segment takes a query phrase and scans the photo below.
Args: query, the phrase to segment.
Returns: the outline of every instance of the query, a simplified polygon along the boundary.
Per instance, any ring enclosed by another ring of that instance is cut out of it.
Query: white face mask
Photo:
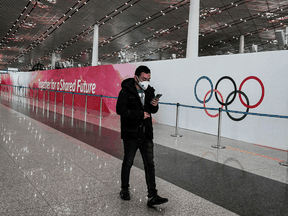
[[[139,78],[136,76],[139,82],[138,83],[139,86],[144,90],[145,90],[149,87],[147,86],[151,83],[148,81],[143,81],[141,82]]]

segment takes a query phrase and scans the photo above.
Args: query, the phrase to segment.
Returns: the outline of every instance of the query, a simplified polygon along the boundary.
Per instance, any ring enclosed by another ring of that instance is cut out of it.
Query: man
[[[136,69],[134,78],[129,78],[123,81],[121,85],[122,88],[119,94],[116,107],[117,114],[121,116],[121,139],[123,139],[124,147],[124,157],[121,172],[121,190],[120,195],[123,200],[130,200],[129,185],[130,170],[131,170],[136,152],[139,147],[144,165],[146,182],[148,190],[148,200],[147,205],[150,207],[168,202],[168,199],[160,197],[157,193],[155,181],[154,155],[153,152],[153,131],[151,113],[155,114],[158,110],[158,103],[159,99],[155,99],[154,89],[149,85],[150,77],[150,69],[145,66],[140,66]]]

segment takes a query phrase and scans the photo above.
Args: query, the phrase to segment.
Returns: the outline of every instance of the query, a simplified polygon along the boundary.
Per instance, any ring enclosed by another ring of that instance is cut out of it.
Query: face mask
[[[138,83],[139,86],[144,90],[145,90],[149,87],[147,86],[151,83],[148,81],[143,81],[141,82],[139,78],[136,76],[139,82]]]

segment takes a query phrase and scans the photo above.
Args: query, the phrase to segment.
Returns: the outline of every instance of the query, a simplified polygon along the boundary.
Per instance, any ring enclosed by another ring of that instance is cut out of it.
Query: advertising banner
[[[60,93],[56,92],[56,99],[57,103],[63,103],[63,91],[71,94],[65,95],[65,104],[72,104],[72,93],[79,93],[82,95],[76,94],[74,96],[74,106],[85,107],[85,94],[89,95],[87,98],[87,109],[100,110],[100,95],[105,96],[118,97],[118,94],[121,88],[121,82],[128,77],[133,77],[136,66],[128,64],[123,65],[106,65],[94,67],[87,67],[62,69],[42,71],[13,73],[1,75],[1,84],[37,88],[42,89],[37,92],[40,101],[44,96],[44,90],[50,90],[49,95],[49,101],[55,101],[55,91],[61,91]],[[116,99],[111,99],[103,97],[102,111],[108,113],[116,113]],[[35,90],[31,89],[27,92],[31,98],[36,95]],[[95,97],[90,95],[98,95],[99,97]],[[2,90],[6,90],[4,88],[8,88],[3,86]],[[47,93],[46,98],[47,100]]]

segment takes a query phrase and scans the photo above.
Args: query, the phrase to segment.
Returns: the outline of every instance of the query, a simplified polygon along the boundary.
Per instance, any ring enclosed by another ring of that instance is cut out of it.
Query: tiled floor
[[[132,196],[130,201],[124,201],[119,198],[120,184],[120,172],[123,153],[122,145],[119,133],[119,121],[117,117],[112,115],[101,119],[101,127],[99,125],[100,119],[95,117],[94,122],[86,122],[56,113],[43,111],[41,104],[37,109],[26,103],[19,103],[19,100],[8,100],[3,97],[0,101],[0,127],[1,131],[0,142],[0,215],[138,215],[260,215],[288,215],[288,171],[287,167],[279,165],[279,161],[287,161],[287,152],[258,146],[248,143],[222,138],[222,144],[227,148],[219,150],[210,147],[217,142],[217,137],[187,130],[178,130],[184,137],[176,138],[169,136],[174,133],[174,128],[159,124],[154,124],[155,140],[155,160],[157,180],[157,186],[160,195],[169,198],[169,202],[156,208],[147,208],[146,187],[141,155],[137,153],[131,173],[131,188]]]

